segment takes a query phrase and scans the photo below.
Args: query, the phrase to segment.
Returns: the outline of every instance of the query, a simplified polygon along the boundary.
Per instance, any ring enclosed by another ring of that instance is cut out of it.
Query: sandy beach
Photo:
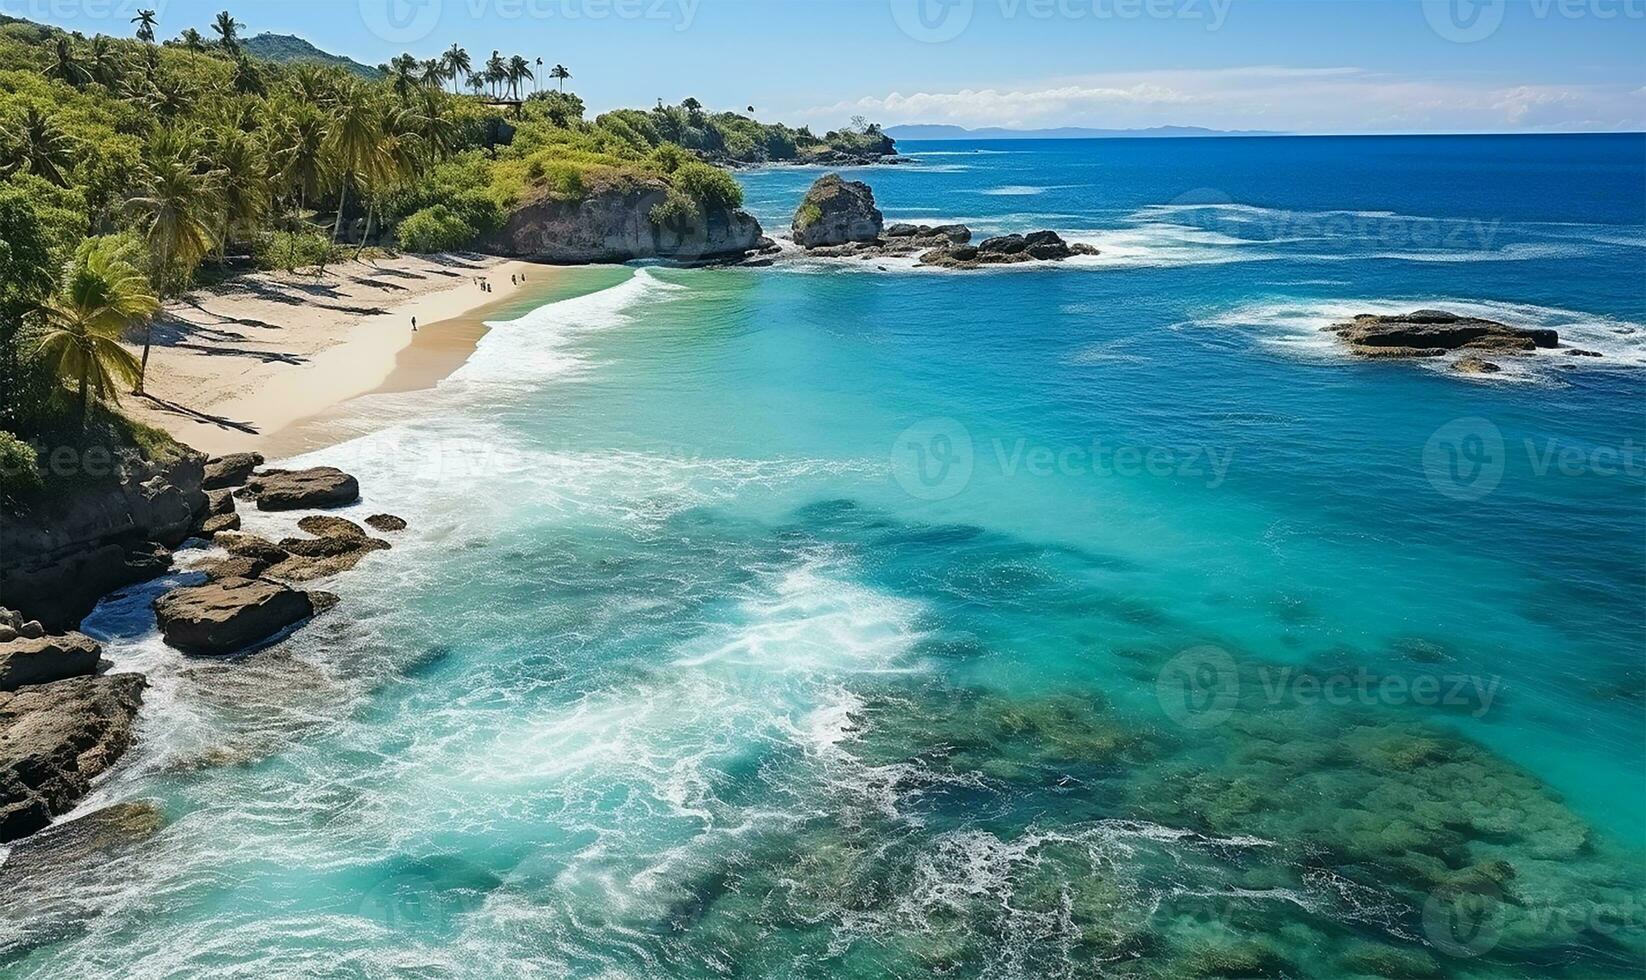
[[[463,254],[383,258],[333,265],[321,279],[311,272],[254,274],[198,291],[168,305],[155,325],[146,386],[149,397],[125,399],[128,412],[208,454],[253,450],[279,455],[278,446],[294,442],[276,436],[359,395],[380,391],[402,391],[428,387],[462,363],[484,331],[483,312],[509,298],[517,288],[509,277],[523,273],[535,282],[554,273],[542,265]],[[477,276],[491,283],[489,293],[476,284]]]

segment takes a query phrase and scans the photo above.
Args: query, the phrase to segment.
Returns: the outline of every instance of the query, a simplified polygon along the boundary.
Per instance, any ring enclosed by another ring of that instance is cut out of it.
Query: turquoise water
[[[890,220],[964,220],[983,230],[1054,228],[1103,252],[1057,267],[960,274],[857,261],[718,270],[567,269],[499,319],[472,360],[434,392],[373,398],[358,406],[362,437],[309,456],[359,473],[367,497],[354,511],[401,513],[412,527],[334,586],[344,606],[274,649],[231,663],[186,660],[160,646],[143,610],[152,588],[106,604],[90,623],[117,662],[155,680],[138,746],[87,806],[153,799],[169,823],[141,845],[15,885],[0,936],[4,970],[21,975],[927,976],[1627,976],[1642,972],[1646,780],[1642,609],[1646,609],[1646,382],[1646,141],[1639,137],[1174,141],[910,145],[916,164],[864,171]],[[1550,326],[1601,359],[1542,353],[1485,382],[1427,365],[1348,362],[1317,331],[1341,314],[1425,305]],[[743,174],[752,210],[778,227],[816,172],[779,170]],[[252,529],[277,534],[285,519],[252,514]]]

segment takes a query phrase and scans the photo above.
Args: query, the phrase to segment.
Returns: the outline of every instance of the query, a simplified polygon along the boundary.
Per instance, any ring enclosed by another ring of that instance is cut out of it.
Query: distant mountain
[[[1273,136],[1289,134],[1267,131],[1229,131],[1190,126],[1163,126],[1141,129],[1106,129],[1067,127],[1027,130],[992,127],[970,129],[954,125],[934,124],[908,124],[887,127],[884,133],[898,140],[971,140],[994,139],[1083,139],[1087,138]]]
[[[280,64],[299,63],[310,63],[341,67],[366,79],[378,79],[384,74],[380,69],[362,64],[347,57],[322,51],[298,36],[269,33],[263,33],[241,41],[242,48],[253,57]]]

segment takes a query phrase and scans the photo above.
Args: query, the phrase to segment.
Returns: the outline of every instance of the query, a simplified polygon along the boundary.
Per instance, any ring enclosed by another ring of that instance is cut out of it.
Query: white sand
[[[155,324],[146,385],[150,398],[125,397],[124,410],[208,454],[268,448],[271,436],[298,421],[316,416],[351,398],[381,388],[394,372],[401,353],[423,331],[504,299],[515,290],[509,276],[524,271],[535,281],[550,273],[542,266],[481,256],[453,255],[374,259],[331,266],[322,279],[311,273],[255,273],[172,302]],[[470,351],[479,332],[466,325],[448,332]],[[460,363],[466,352],[437,361],[447,372]],[[490,281],[492,292],[484,292],[474,281],[478,275]],[[414,335],[410,321],[415,315],[420,333]]]

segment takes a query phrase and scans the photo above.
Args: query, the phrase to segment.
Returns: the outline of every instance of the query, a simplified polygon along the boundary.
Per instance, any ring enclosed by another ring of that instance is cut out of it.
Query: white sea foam
[[[978,193],[989,196],[1033,196],[1045,193],[1050,188],[1041,186],[1025,185],[1005,185],[979,191]]]

